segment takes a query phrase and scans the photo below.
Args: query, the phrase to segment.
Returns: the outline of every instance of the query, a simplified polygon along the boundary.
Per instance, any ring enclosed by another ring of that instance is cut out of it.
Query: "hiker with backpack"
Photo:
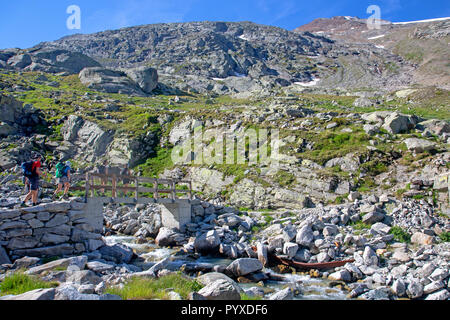
[[[26,206],[26,202],[31,199],[33,206],[37,204],[39,185],[39,180],[42,173],[40,169],[42,165],[41,163],[42,157],[39,153],[33,160],[29,161],[23,163],[21,167],[22,167],[23,174],[27,181],[28,181],[30,190],[21,204],[22,207]]]
[[[62,191],[63,185],[64,187],[64,191],[63,196],[61,196],[60,200],[68,198],[68,194],[70,186],[70,180],[71,162],[67,161],[64,163],[61,161],[56,164],[56,169],[55,176],[57,179],[57,188],[52,197],[52,201],[56,200],[58,193]]]

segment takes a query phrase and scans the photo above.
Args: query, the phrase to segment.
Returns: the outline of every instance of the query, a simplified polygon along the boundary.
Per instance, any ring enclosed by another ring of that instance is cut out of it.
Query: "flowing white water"
[[[300,288],[301,293],[294,298],[296,300],[344,300],[348,299],[345,292],[337,288],[329,287],[330,281],[323,279],[313,278],[308,275],[294,274],[279,274],[270,269],[266,268],[262,271],[285,279],[283,281],[265,280],[265,288],[273,292],[281,290],[288,286]],[[152,243],[138,244],[135,237],[131,236],[110,236],[105,238],[105,242],[109,245],[122,244],[132,249],[148,262],[157,262],[170,256],[177,252],[177,249],[162,248]],[[201,264],[204,263],[209,264],[227,266],[234,260],[225,258],[217,257],[202,256],[194,262]],[[178,269],[185,263],[193,262],[177,258],[170,263],[169,269]],[[254,283],[238,283],[243,289],[247,289],[258,285]],[[145,267],[141,263],[136,266]],[[265,298],[271,294],[269,292]]]

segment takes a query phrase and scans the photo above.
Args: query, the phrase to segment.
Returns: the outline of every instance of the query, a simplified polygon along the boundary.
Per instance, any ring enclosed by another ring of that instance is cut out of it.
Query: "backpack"
[[[22,162],[21,169],[22,167],[23,176],[28,177],[26,178],[31,178],[35,176],[35,172],[33,169],[33,167],[34,161],[28,161],[23,163]]]
[[[61,162],[59,162],[56,166],[56,170],[55,174],[56,178],[60,178],[63,177],[64,174],[65,164]]]
[[[63,176],[67,176],[68,175],[68,171],[71,169],[70,166],[65,165],[62,173]]]

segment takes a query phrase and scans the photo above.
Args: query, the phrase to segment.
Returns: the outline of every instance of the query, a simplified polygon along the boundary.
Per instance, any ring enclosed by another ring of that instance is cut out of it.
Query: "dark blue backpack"
[[[28,178],[32,178],[34,175],[34,173],[32,169],[34,161],[28,161],[23,163],[22,163],[21,167],[22,169],[23,175]]]

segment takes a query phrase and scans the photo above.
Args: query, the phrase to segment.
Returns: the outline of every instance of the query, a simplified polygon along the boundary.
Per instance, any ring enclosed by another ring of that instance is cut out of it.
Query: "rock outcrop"
[[[17,70],[32,71],[40,71],[50,73],[75,74],[79,73],[82,69],[90,67],[99,67],[100,65],[97,61],[81,53],[62,49],[49,47],[37,47],[27,50],[12,49],[0,51],[0,61],[4,61],[4,67]]]
[[[118,93],[130,95],[144,96],[151,93],[156,88],[158,81],[157,71],[152,68],[145,67],[130,69],[126,69],[123,71],[116,71],[100,67],[94,67],[92,68],[84,68],[79,74],[80,81],[89,88],[99,91],[110,93]]]
[[[67,148],[63,145],[56,150],[61,152],[62,159],[67,158],[77,155],[78,157],[88,161],[92,161],[105,155],[107,148],[114,138],[111,132],[106,132],[103,130],[96,124],[92,122],[75,115],[70,115],[64,124],[61,129],[61,133],[64,139],[71,147]]]

